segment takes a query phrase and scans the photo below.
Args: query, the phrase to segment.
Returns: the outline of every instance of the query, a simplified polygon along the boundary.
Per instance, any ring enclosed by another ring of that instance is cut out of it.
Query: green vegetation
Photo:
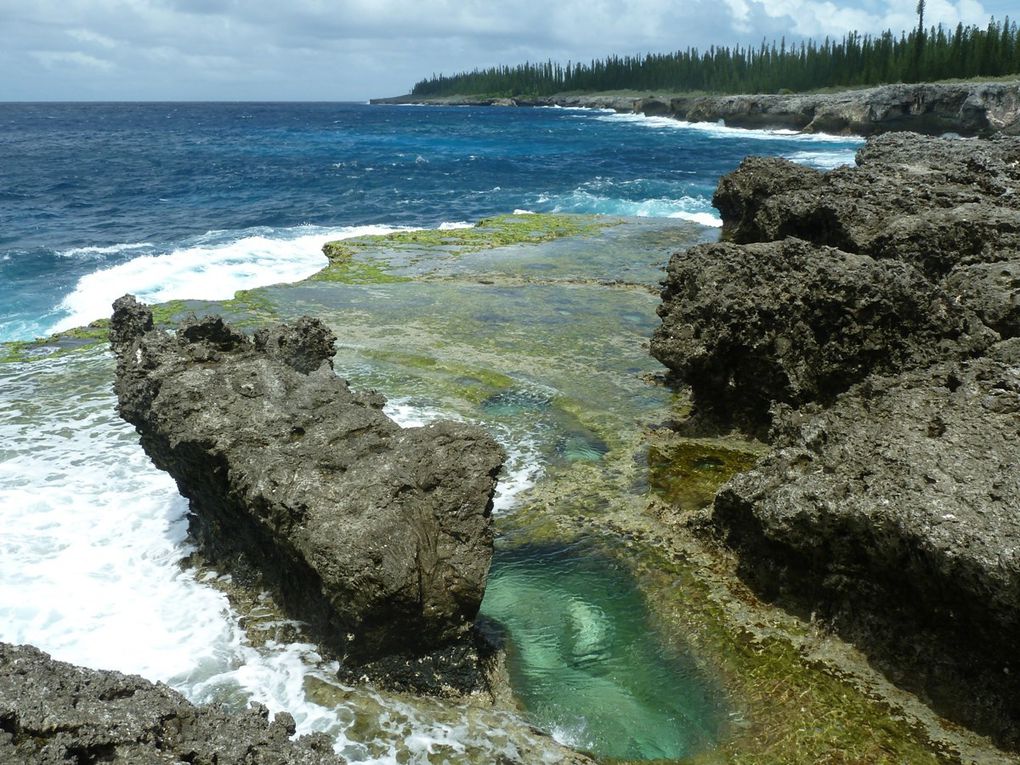
[[[330,263],[327,267],[310,278],[314,281],[328,281],[349,284],[377,284],[409,281],[408,277],[393,274],[385,270],[386,260],[370,256],[366,253],[390,254],[404,252],[425,254],[432,256],[439,254],[457,256],[510,245],[542,243],[560,238],[593,234],[614,223],[594,216],[546,214],[512,214],[483,219],[470,228],[414,230],[367,236],[325,243],[323,251]]]
[[[566,237],[593,234],[613,223],[591,216],[564,214],[506,214],[483,219],[470,228],[416,230],[366,236],[326,243],[322,250],[332,264],[344,262],[352,258],[357,251],[367,248],[400,249],[442,248],[449,253],[457,255],[517,244],[536,244]]]
[[[85,327],[80,327],[54,334],[48,337],[29,341],[13,341],[0,344],[0,363],[24,362],[56,357],[85,348],[89,348],[108,342],[109,320],[103,319],[94,322]]]
[[[874,36],[850,32],[840,40],[808,41],[788,45],[785,39],[756,47],[711,47],[705,52],[693,47],[672,53],[637,56],[614,56],[585,63],[527,63],[516,66],[503,66],[452,75],[435,75],[416,84],[411,93],[418,96],[477,95],[494,96],[542,96],[571,91],[600,91],[630,89],[684,92],[701,91],[716,93],[770,93],[785,90],[800,92],[833,87],[856,87],[898,82],[919,82],[953,78],[996,77],[1020,73],[1020,36],[1015,22],[991,20],[986,28],[958,26],[952,31],[940,25],[924,31],[924,3],[917,5],[919,27],[898,37],[890,31]]]

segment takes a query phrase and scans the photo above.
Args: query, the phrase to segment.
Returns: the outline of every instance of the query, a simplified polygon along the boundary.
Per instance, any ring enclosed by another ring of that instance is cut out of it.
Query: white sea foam
[[[63,360],[36,361],[19,372],[18,365],[4,365],[0,409],[0,529],[0,637],[7,642],[35,644],[62,660],[141,674],[153,680],[182,681],[204,665],[221,666],[223,659],[218,646],[236,646],[240,635],[227,617],[227,599],[176,567],[184,552],[186,505],[169,476],[153,468],[139,448],[132,428],[117,418],[105,375],[91,385],[84,381],[69,390]],[[97,358],[80,375],[111,368],[109,360]]]
[[[847,149],[828,152],[824,151],[807,151],[795,152],[783,155],[786,159],[822,170],[827,170],[846,165],[855,165],[855,149]]]
[[[722,123],[700,122],[689,122],[668,117],[652,116],[630,113],[615,113],[595,118],[602,121],[621,122],[631,123],[658,130],[678,130],[695,131],[707,134],[715,138],[739,138],[757,140],[768,140],[801,141],[809,143],[842,143],[863,144],[864,139],[858,137],[833,135],[822,133],[806,133],[788,129],[754,129],[730,127]]]
[[[0,641],[34,644],[59,659],[87,666],[140,674],[148,679],[167,682],[195,702],[230,703],[236,707],[258,700],[275,713],[285,710],[293,714],[300,734],[323,730],[334,738],[334,749],[350,761],[372,765],[426,765],[438,751],[466,754],[447,758],[451,762],[497,761],[502,754],[520,759],[512,739],[503,734],[506,715],[483,720],[469,717],[460,705],[387,696],[366,687],[348,688],[336,683],[336,663],[323,661],[312,645],[306,643],[250,645],[224,595],[179,566],[190,549],[185,539],[187,506],[169,476],[153,467],[140,448],[134,430],[116,416],[109,384],[113,363],[107,353],[93,351],[30,363],[0,365],[0,597]],[[436,410],[389,407],[407,424],[438,417]],[[335,702],[309,695],[310,679],[337,687]],[[372,724],[378,732],[366,743],[356,727]],[[554,762],[553,753],[544,751],[536,761]]]
[[[73,248],[57,252],[58,256],[69,258],[82,258],[89,259],[98,258],[105,255],[116,254],[138,250],[149,249],[154,247],[153,243],[147,242],[138,242],[136,243],[129,243],[117,244],[106,246],[89,246]]]
[[[209,232],[168,253],[141,255],[127,262],[88,274],[80,279],[72,293],[65,297],[59,308],[68,314],[51,328],[49,332],[57,332],[83,325],[109,314],[112,301],[126,293],[132,293],[146,302],[162,302],[177,299],[217,300],[231,298],[236,291],[278,283],[298,281],[319,271],[327,262],[320,249],[326,241],[409,229],[384,226],[329,228],[306,226],[277,232]]]
[[[439,225],[438,230],[454,230],[472,228],[476,225],[470,222],[462,221],[458,221],[454,222],[444,222]]]
[[[539,202],[553,205],[552,212],[578,212],[631,217],[647,217],[683,219],[711,227],[720,227],[722,223],[707,199],[689,196],[674,198],[661,197],[632,200],[597,192],[596,185],[587,184],[589,187],[582,186],[567,194],[553,197],[543,196],[539,198]]]

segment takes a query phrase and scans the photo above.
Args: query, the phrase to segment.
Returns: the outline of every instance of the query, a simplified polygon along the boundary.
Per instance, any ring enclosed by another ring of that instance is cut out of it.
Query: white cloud
[[[279,98],[340,99],[404,93],[416,80],[434,73],[542,59],[585,61],[612,53],[637,54],[696,46],[757,43],[763,39],[840,36],[853,28],[867,33],[912,28],[916,0],[525,0],[290,0],[285,5],[276,0],[0,0],[0,100],[30,98],[274,99]],[[927,22],[986,24],[988,13],[1016,0],[928,0]]]
[[[30,54],[34,59],[49,69],[59,70],[81,68],[109,72],[115,67],[111,62],[77,51],[34,51]]]

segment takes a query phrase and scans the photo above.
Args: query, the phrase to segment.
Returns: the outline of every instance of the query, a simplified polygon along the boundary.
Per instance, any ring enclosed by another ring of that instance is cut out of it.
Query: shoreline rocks
[[[739,556],[741,577],[760,595],[808,619],[819,619],[857,646],[895,683],[916,693],[941,714],[990,736],[1001,746],[1020,750],[1020,671],[1013,640],[1020,626],[1020,331],[1020,138],[970,141],[892,134],[873,139],[858,153],[857,166],[817,174],[782,160],[750,159],[720,182],[715,201],[724,218],[723,242],[673,254],[651,351],[694,391],[693,427],[725,429],[735,426],[769,440],[773,452],[719,489],[710,513],[711,526]]]
[[[391,687],[439,694],[470,691],[483,682],[473,625],[483,594],[492,552],[491,500],[504,453],[480,428],[447,421],[404,430],[382,413],[382,395],[353,392],[332,369],[335,337],[322,323],[307,317],[245,336],[216,317],[184,321],[174,335],[153,329],[151,311],[128,295],[116,301],[110,335],[117,362],[116,388],[121,416],[139,429],[143,448],[157,466],[171,474],[191,506],[190,531],[208,560],[228,570],[241,585],[270,589],[287,614],[306,623],[311,636],[341,661],[345,678],[367,677]]]
[[[752,129],[777,128],[801,131],[868,136],[886,132],[907,130],[932,135],[955,133],[965,136],[985,136],[997,133],[1020,135],[1020,82],[989,82],[985,83],[940,83],[894,84],[833,93],[729,95],[721,96],[676,96],[671,94],[621,95],[597,93],[585,94],[562,94],[545,97],[490,98],[466,96],[434,97],[403,96],[370,100],[374,104],[422,103],[466,105],[547,106],[606,108],[620,112],[669,117],[692,122],[723,122],[726,126]]]
[[[295,728],[293,716],[280,712],[270,723],[268,710],[259,704],[235,715],[212,706],[194,706],[170,687],[118,672],[93,670],[58,661],[34,647],[0,643],[0,763],[19,763],[218,763],[222,765],[247,765],[251,763],[309,765],[342,765],[347,761],[333,752],[333,739],[321,733],[290,740]]]

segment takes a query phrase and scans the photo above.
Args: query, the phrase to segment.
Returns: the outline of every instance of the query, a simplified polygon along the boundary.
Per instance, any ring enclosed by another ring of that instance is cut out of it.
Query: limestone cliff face
[[[727,126],[748,128],[783,127],[810,132],[865,135],[904,130],[933,135],[951,132],[969,136],[997,133],[1020,134],[1020,83],[982,83],[978,84],[899,84],[827,94],[756,95],[672,99],[670,113],[679,119],[694,121],[724,121]]]
[[[955,133],[964,136],[985,136],[997,133],[1020,136],[1020,82],[997,83],[924,84],[899,84],[821,94],[770,94],[682,97],[659,94],[641,96],[594,93],[496,99],[467,96],[428,98],[406,96],[390,99],[374,99],[372,103],[410,103],[421,102],[464,105],[545,106],[553,105],[610,109],[697,122],[722,122],[731,127],[748,128],[783,128],[801,131],[868,136],[892,131],[909,131],[932,135]]]
[[[332,370],[335,337],[323,324],[309,318],[258,332],[250,339],[214,317],[184,323],[174,335],[152,329],[151,313],[129,296],[116,302],[111,332],[118,363],[116,387],[121,415],[139,430],[142,445],[157,466],[169,472],[192,505],[191,531],[205,554],[243,580],[271,588],[291,616],[306,622],[316,638],[350,669],[424,691],[471,685],[471,628],[481,601],[492,553],[491,499],[504,454],[484,430],[446,421],[420,428],[402,429],[382,413],[383,397],[353,392]],[[450,672],[428,657],[446,651]],[[392,675],[390,666],[409,668]]]
[[[858,153],[857,166],[820,173],[777,159],[750,158],[720,183],[713,202],[724,218],[723,242],[675,253],[670,261],[652,353],[693,390],[695,422],[704,427],[741,427],[772,443],[773,452],[718,491],[711,514],[712,525],[740,556],[742,576],[763,596],[826,622],[863,649],[895,682],[914,690],[941,713],[992,735],[1002,745],[1020,749],[1020,670],[1015,645],[1020,619],[1020,137],[970,141],[899,133],[875,137]]]

